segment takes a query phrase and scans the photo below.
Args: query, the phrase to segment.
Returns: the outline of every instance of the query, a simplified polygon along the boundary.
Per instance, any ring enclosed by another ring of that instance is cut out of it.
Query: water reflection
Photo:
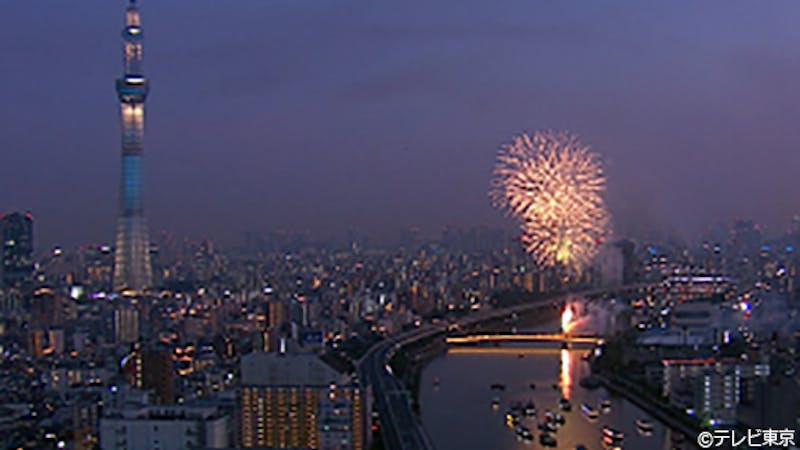
[[[573,380],[572,376],[570,352],[566,349],[562,349],[560,352],[560,382],[562,394],[562,398],[569,400],[571,397],[572,386]]]
[[[537,426],[547,410],[562,413],[567,421],[557,432],[558,448],[574,448],[579,444],[592,448],[601,448],[602,426],[607,425],[625,432],[624,449],[629,450],[671,448],[668,436],[663,426],[656,422],[652,436],[642,436],[637,433],[635,421],[642,418],[653,419],[625,399],[611,396],[601,388],[590,392],[576,383],[589,372],[588,365],[580,357],[587,349],[562,349],[556,345],[545,347],[520,347],[514,346],[488,347],[453,347],[443,356],[431,362],[423,371],[420,395],[422,422],[438,450],[484,450],[488,449],[507,450],[538,448],[539,431]],[[535,402],[538,412],[536,417],[522,418],[520,423],[535,433],[533,446],[519,441],[514,430],[506,427],[505,414],[513,403],[527,403],[530,399]],[[599,410],[601,401],[607,398],[612,400],[611,409],[601,413],[598,419],[591,421],[581,411],[579,405],[585,403]],[[559,409],[560,397],[569,398],[574,406],[570,412]],[[496,383],[505,385],[505,391],[490,390],[490,385]],[[440,380],[438,391],[434,390],[436,376]],[[548,388],[558,382],[561,386],[557,390]]]
[[[516,355],[514,356],[522,355],[526,356],[531,355],[542,355],[555,356],[556,349],[549,347],[522,347],[504,346],[500,347],[478,346],[466,346],[464,347],[453,347],[448,349],[447,354],[450,355]]]

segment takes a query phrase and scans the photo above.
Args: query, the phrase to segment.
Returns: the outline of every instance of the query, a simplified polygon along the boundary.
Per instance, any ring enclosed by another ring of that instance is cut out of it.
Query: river
[[[535,441],[527,443],[518,440],[515,432],[506,425],[504,416],[511,403],[534,400],[540,419],[547,409],[564,414],[566,422],[556,434],[559,449],[573,449],[580,443],[591,449],[601,449],[602,426],[607,425],[625,433],[623,448],[629,450],[672,449],[670,431],[628,400],[610,394],[603,389],[588,390],[577,385],[580,379],[589,374],[589,366],[581,357],[588,349],[561,349],[558,344],[517,346],[506,345],[498,347],[452,347],[443,355],[430,362],[421,373],[420,403],[422,423],[438,450],[505,450],[529,448],[540,448],[536,418],[522,419],[522,423],[533,431]],[[599,410],[599,403],[605,399],[611,400],[611,407],[593,421],[581,412],[581,404],[585,403]],[[639,433],[635,424],[636,419],[647,419],[654,423],[654,431],[646,436]],[[560,412],[559,400],[562,396],[571,400],[572,412]],[[500,392],[489,388],[494,383],[504,384],[507,388]],[[499,398],[499,408],[492,409],[492,400]],[[553,325],[545,328],[553,332]],[[531,390],[531,382],[537,386]]]

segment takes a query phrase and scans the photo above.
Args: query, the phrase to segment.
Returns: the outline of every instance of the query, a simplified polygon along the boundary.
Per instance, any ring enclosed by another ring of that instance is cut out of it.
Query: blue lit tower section
[[[113,283],[115,291],[131,291],[140,292],[151,286],[152,278],[147,227],[143,213],[142,198],[142,162],[144,123],[144,105],[149,86],[142,69],[142,31],[139,12],[135,0],[131,0],[125,15],[125,27],[122,32],[124,57],[124,72],[122,77],[116,80],[116,89],[120,103],[122,124],[122,163],[120,193],[120,208],[117,226],[115,260]]]

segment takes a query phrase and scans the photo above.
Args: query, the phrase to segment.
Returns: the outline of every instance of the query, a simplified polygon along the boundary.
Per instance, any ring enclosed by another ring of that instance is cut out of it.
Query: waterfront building
[[[716,359],[712,358],[692,358],[688,359],[668,359],[662,361],[663,373],[662,395],[667,398],[669,403],[691,415],[700,418],[710,424],[732,424],[736,422],[737,409],[742,400],[742,394],[746,381],[758,375],[758,365],[742,362],[735,358]]]
[[[740,402],[741,382],[740,368],[734,364],[727,364],[713,369],[705,370],[702,375],[694,381],[693,411],[712,425],[730,425],[736,423],[737,413],[737,407]]]

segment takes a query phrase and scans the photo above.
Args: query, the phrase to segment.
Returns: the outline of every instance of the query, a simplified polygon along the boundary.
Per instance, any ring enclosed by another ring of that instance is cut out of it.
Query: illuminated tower
[[[120,103],[122,124],[122,159],[120,191],[120,207],[117,228],[113,288],[118,291],[126,290],[141,291],[151,285],[152,278],[147,227],[143,213],[142,198],[142,162],[144,123],[144,103],[150,86],[142,71],[142,39],[143,35],[136,0],[131,0],[125,15],[125,27],[122,32],[124,57],[124,71],[122,77],[116,80],[116,89]]]

